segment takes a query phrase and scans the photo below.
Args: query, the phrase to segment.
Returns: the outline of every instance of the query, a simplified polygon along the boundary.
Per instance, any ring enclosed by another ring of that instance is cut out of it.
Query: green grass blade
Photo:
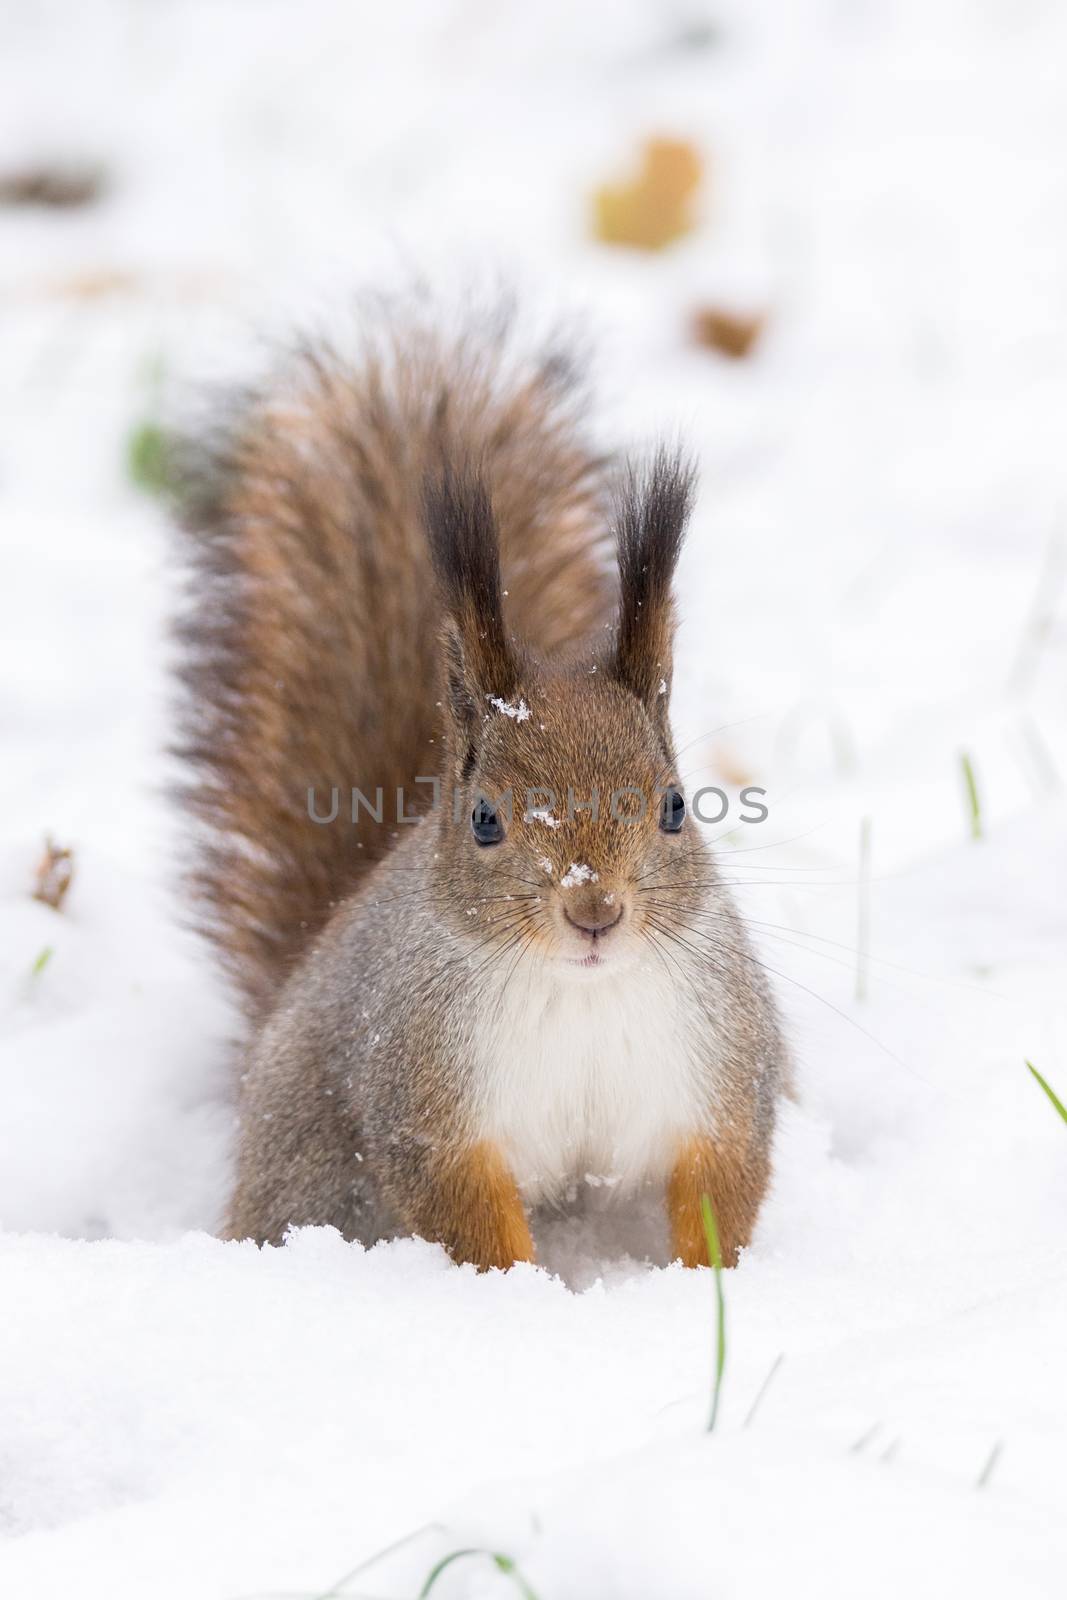
[[[524,1600],[537,1600],[537,1596],[518,1569],[513,1559],[501,1554],[494,1554],[493,1559],[499,1569],[511,1577]]]
[[[350,1582],[425,1534],[432,1531],[438,1532],[443,1531],[440,1525],[435,1523],[427,1523],[399,1538],[374,1553],[348,1571],[328,1589],[312,1597],[303,1597],[303,1600],[341,1600],[344,1594],[351,1594],[347,1587]],[[353,1595],[351,1600],[358,1600]]]
[[[717,1223],[709,1194],[701,1195],[701,1211],[709,1262],[713,1270],[717,1305],[716,1332],[716,1357],[712,1401],[707,1431],[714,1431],[717,1419],[726,1351],[725,1302],[722,1280],[723,1265]]]
[[[54,954],[54,947],[49,945],[42,948],[33,963],[31,970],[31,977],[36,978],[42,973]]]
[[[1027,1060],[1025,1063],[1031,1073],[1044,1091],[1061,1118],[1067,1123],[1067,1109],[1054,1090],[1037,1069]]]
[[[967,798],[972,839],[979,840],[982,836],[981,803],[974,769],[967,751],[962,751],[960,757]]]
[[[442,1574],[455,1562],[470,1557],[481,1557],[492,1561],[500,1571],[510,1577],[524,1600],[537,1600],[537,1596],[519,1571],[513,1559],[505,1554],[478,1547],[470,1547],[453,1551],[439,1560],[432,1568],[419,1592],[418,1600],[426,1600]]]
[[[440,1559],[431,1569],[420,1590],[418,1600],[424,1600],[430,1594],[438,1579],[454,1562],[467,1557],[477,1555],[485,1555],[486,1551],[476,1548],[467,1548],[454,1551]]]
[[[126,467],[129,478],[140,490],[152,495],[163,495],[171,488],[173,481],[173,443],[167,433],[158,423],[149,420],[141,423],[131,431],[126,443]]]

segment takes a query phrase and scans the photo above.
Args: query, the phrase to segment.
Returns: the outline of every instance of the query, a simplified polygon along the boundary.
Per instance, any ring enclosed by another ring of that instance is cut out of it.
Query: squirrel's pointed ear
[[[620,583],[620,611],[613,667],[615,676],[655,713],[665,710],[671,677],[673,637],[675,624],[672,582],[695,492],[695,468],[680,455],[661,448],[645,469],[629,468],[617,500],[616,529]]]
[[[498,533],[490,493],[483,477],[476,469],[447,467],[426,482],[423,499],[424,519],[433,562],[446,613],[443,642],[450,706],[454,719],[463,726],[481,721],[488,696],[510,699],[518,679],[518,663],[504,628]]]

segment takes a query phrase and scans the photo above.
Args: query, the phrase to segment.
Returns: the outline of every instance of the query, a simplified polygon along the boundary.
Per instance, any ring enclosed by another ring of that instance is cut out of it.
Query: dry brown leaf
[[[97,168],[73,165],[40,166],[0,172],[0,204],[15,206],[33,205],[51,208],[75,208],[90,204],[99,199],[105,187],[103,175]]]
[[[745,314],[719,307],[708,306],[698,309],[692,318],[692,330],[695,341],[703,346],[712,348],[732,359],[742,359],[752,351],[766,324],[766,316],[762,313]]]
[[[692,204],[704,170],[699,150],[686,141],[655,137],[645,143],[640,171],[631,182],[600,187],[594,194],[594,232],[600,241],[656,251],[690,231],[693,226]]]
[[[73,853],[71,849],[57,846],[49,835],[46,839],[44,852],[36,868],[33,897],[56,910],[61,910],[73,876]]]

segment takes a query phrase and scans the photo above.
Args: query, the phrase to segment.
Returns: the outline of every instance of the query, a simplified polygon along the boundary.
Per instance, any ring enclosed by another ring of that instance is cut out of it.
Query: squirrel
[[[668,717],[675,615],[671,584],[694,494],[693,469],[663,448],[644,466],[623,469],[585,443],[582,396],[570,362],[554,353],[517,361],[504,327],[447,337],[401,318],[365,338],[355,357],[321,342],[298,347],[187,456],[181,484],[189,590],[181,621],[183,799],[200,839],[192,880],[202,921],[243,999],[251,1034],[240,1075],[235,1185],[223,1234],[278,1244],[291,1225],[330,1225],[364,1244],[414,1233],[483,1270],[535,1259],[530,1216],[588,1179],[626,1192],[651,1183],[664,1195],[673,1259],[707,1265],[701,1196],[710,1197],[727,1265],[748,1242],[769,1180],[772,1134],[789,1067],[776,1007],[713,855],[687,810]]]

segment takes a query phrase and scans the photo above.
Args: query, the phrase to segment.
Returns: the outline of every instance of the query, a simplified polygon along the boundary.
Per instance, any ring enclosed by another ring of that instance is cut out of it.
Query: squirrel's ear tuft
[[[455,719],[464,725],[484,715],[486,696],[510,697],[517,683],[518,665],[504,628],[498,532],[489,489],[482,474],[472,465],[457,469],[449,464],[424,484],[423,515],[435,572],[446,613],[443,644],[451,708]]]
[[[616,528],[620,582],[620,614],[613,667],[616,677],[655,712],[665,708],[670,683],[674,624],[672,582],[695,492],[696,474],[691,462],[661,446],[646,468],[629,468],[617,500]]]

